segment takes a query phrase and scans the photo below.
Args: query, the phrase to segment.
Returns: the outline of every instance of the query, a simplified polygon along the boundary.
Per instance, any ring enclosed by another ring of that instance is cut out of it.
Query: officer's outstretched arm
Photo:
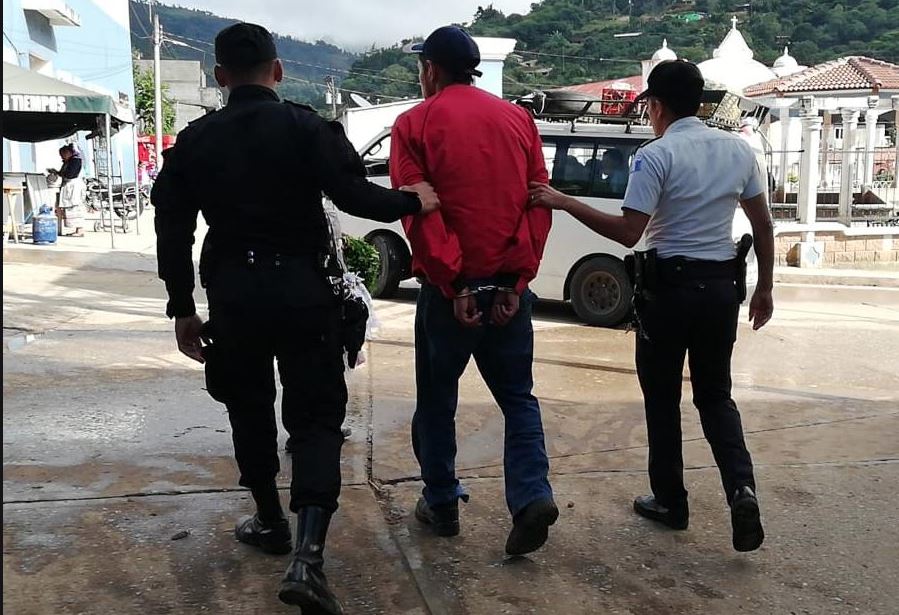
[[[314,128],[315,134],[317,174],[323,190],[339,209],[351,215],[383,222],[393,222],[405,216],[417,214],[421,209],[421,202],[414,192],[403,192],[386,188],[367,181],[364,165],[338,122],[326,122],[322,121]]]

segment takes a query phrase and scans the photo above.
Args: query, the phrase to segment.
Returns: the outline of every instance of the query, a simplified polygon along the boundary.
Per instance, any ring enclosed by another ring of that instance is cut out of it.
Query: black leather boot
[[[291,536],[289,524],[282,510],[276,485],[273,480],[271,483],[250,489],[258,510],[255,515],[242,517],[238,522],[235,528],[235,536],[239,541],[259,548],[266,553],[281,555],[285,555],[291,552]]]
[[[280,587],[279,598],[284,603],[301,607],[302,615],[343,615],[342,607],[329,588],[323,569],[323,551],[331,513],[319,507],[308,506],[300,509],[298,515],[296,546],[293,561],[288,569]]]
[[[257,547],[266,553],[278,555],[285,555],[291,552],[291,535],[288,521],[285,517],[280,520],[265,522],[257,515],[241,517],[235,528],[235,535],[238,541]]]

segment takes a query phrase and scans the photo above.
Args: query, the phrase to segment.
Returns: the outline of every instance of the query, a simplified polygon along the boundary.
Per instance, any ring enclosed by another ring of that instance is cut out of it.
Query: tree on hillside
[[[151,71],[143,71],[134,63],[133,67],[135,94],[135,104],[139,130],[144,134],[155,134],[155,99],[154,76]],[[162,110],[163,134],[170,135],[174,134],[175,118],[175,104],[167,95],[168,88],[166,84],[162,84]]]

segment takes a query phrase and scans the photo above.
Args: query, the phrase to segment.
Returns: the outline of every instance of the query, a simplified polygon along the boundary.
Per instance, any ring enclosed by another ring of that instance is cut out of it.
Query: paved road
[[[757,334],[742,326],[734,364],[735,391],[758,469],[768,542],[757,554],[739,555],[730,550],[727,512],[712,460],[685,393],[684,446],[693,515],[688,532],[663,532],[630,513],[631,497],[645,491],[645,434],[640,397],[633,372],[631,333],[578,326],[563,305],[538,308],[535,376],[543,407],[555,490],[564,511],[547,547],[532,557],[507,561],[501,553],[510,522],[502,500],[501,417],[474,371],[465,375],[458,421],[460,472],[474,497],[463,511],[463,535],[448,542],[427,536],[408,516],[420,488],[408,442],[408,425],[413,407],[412,339],[413,295],[378,304],[382,338],[369,346],[369,365],[350,376],[352,434],[344,454],[345,491],[329,549],[328,572],[349,613],[840,613],[893,614],[899,599],[899,529],[894,491],[899,477],[899,290],[785,286],[777,289],[777,314],[771,325]],[[4,341],[21,340],[24,331],[39,332],[31,343],[4,348],[4,608],[13,613],[290,613],[273,595],[287,560],[257,555],[232,539],[232,520],[250,509],[246,493],[236,488],[228,424],[222,408],[204,395],[202,372],[175,352],[160,285],[149,272],[28,263],[4,261]]]

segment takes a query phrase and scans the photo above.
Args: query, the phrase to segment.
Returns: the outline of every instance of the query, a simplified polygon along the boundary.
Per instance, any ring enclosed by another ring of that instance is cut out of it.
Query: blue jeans
[[[493,292],[479,293],[478,301],[485,320],[483,326],[473,329],[465,328],[455,319],[452,304],[433,286],[423,285],[418,301],[415,328],[417,402],[412,424],[412,442],[425,485],[424,496],[431,506],[467,498],[456,476],[455,467],[456,448],[455,420],[458,398],[458,383],[470,359],[474,357],[479,370],[505,417],[505,437],[504,460],[506,501],[513,516],[534,500],[553,497],[547,477],[549,468],[538,401],[532,394],[533,333],[531,314],[534,295],[528,290],[521,299],[520,310],[505,327],[496,327],[487,323],[494,296]]]

